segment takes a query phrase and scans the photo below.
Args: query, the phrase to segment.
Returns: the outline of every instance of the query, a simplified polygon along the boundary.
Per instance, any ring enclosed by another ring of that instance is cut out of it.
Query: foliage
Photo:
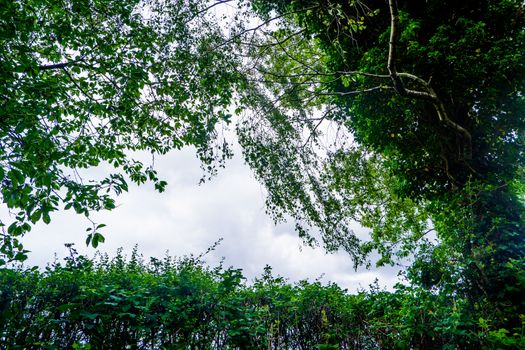
[[[72,254],[63,265],[57,262],[42,271],[22,268],[0,270],[0,348],[11,349],[37,348],[42,349],[70,348],[77,349],[237,349],[423,349],[518,348],[524,345],[525,337],[524,328],[509,329],[495,328],[490,313],[478,320],[461,311],[469,306],[468,302],[456,294],[437,293],[420,288],[397,285],[395,292],[382,291],[375,287],[352,296],[334,284],[323,285],[304,281],[291,285],[282,278],[273,276],[270,267],[252,284],[246,284],[240,270],[232,268],[208,268],[197,257],[153,259],[145,263],[135,249],[129,260],[120,252],[112,260],[103,255],[94,260],[78,255],[72,249]]]
[[[285,212],[298,221],[300,235],[312,227],[318,227],[326,248],[347,250],[358,264],[365,262],[369,253],[375,250],[381,255],[377,264],[394,263],[397,257],[416,256],[411,281],[427,288],[441,291],[448,288],[467,297],[473,305],[471,311],[482,313],[477,304],[488,305],[503,327],[517,327],[525,308],[522,296],[525,290],[520,272],[525,261],[525,209],[523,203],[525,68],[523,57],[525,38],[524,2],[518,0],[454,1],[303,1],[289,0],[263,1],[253,0],[250,5],[263,21],[274,21],[248,50],[254,59],[258,76],[253,88],[262,98],[250,100],[262,110],[257,119],[245,121],[240,130],[245,157],[269,191],[270,210],[279,219]],[[349,229],[355,221],[371,229],[371,238],[364,241]]]
[[[164,190],[166,182],[159,179],[153,167],[154,156],[189,145],[194,146],[205,167],[213,173],[215,164],[231,154],[216,134],[218,124],[229,121],[230,115],[224,110],[230,103],[235,74],[226,68],[236,61],[227,50],[213,50],[222,41],[220,31],[211,19],[203,14],[205,3],[198,1],[140,1],[28,0],[21,1],[1,0],[0,5],[0,163],[1,200],[11,211],[13,219],[3,218],[1,222],[0,254],[9,260],[23,260],[26,254],[18,238],[38,222],[50,223],[52,212],[63,208],[87,216],[91,211],[115,208],[114,196],[128,189],[128,180],[140,184],[151,180],[159,192]],[[117,171],[102,179],[94,179],[82,170],[99,165],[114,167]],[[103,241],[99,225],[93,224],[86,241],[94,246]],[[129,155],[143,150],[152,155],[152,164],[148,165]]]
[[[443,1],[373,0],[256,0],[238,2],[242,9],[233,27],[223,31],[206,15],[211,5],[204,1],[96,1],[0,0],[0,175],[2,200],[16,217],[11,223],[1,221],[0,264],[26,258],[19,239],[37,221],[50,222],[52,212],[62,206],[88,216],[90,211],[114,208],[114,195],[127,190],[127,177],[138,184],[151,179],[160,192],[166,187],[153,168],[127,156],[132,151],[148,151],[155,156],[188,145],[195,146],[204,165],[213,173],[214,165],[230,155],[227,145],[216,138],[218,124],[230,121],[229,108],[241,115],[237,130],[244,157],[268,192],[267,207],[276,220],[295,219],[298,233],[309,244],[317,244],[319,233],[326,250],[345,249],[357,265],[371,263],[370,256],[378,256],[377,265],[394,264],[400,258],[412,258],[414,264],[405,272],[409,283],[390,294],[376,290],[350,297],[335,286],[304,283],[291,286],[267,273],[251,287],[242,283],[242,274],[236,269],[208,270],[194,260],[141,263],[135,255],[129,264],[121,258],[96,262],[73,256],[65,266],[56,265],[45,272],[2,269],[4,338],[13,345],[26,341],[32,346],[111,347],[269,348],[523,348],[525,271],[524,181],[525,89],[525,8],[522,0]],[[107,163],[118,171],[104,179],[84,182],[78,170]],[[94,222],[86,241],[96,247],[104,238]],[[357,222],[371,230],[370,238],[358,237],[351,228]],[[245,26],[254,20],[263,21],[252,29]]]

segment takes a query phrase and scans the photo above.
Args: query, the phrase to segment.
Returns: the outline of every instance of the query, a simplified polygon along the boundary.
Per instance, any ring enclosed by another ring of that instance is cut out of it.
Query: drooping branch
[[[430,81],[426,81],[420,77],[410,73],[398,72],[396,67],[397,49],[399,38],[400,23],[399,12],[396,0],[388,0],[389,10],[391,15],[389,48],[387,66],[389,74],[379,74],[357,71],[322,71],[310,63],[290,52],[283,44],[302,30],[282,40],[278,40],[268,44],[257,44],[258,47],[279,47],[288,58],[301,66],[304,70],[299,73],[278,74],[259,67],[254,67],[258,72],[266,75],[270,75],[280,78],[301,78],[325,76],[334,76],[336,80],[342,77],[360,76],[392,81],[392,85],[383,83],[378,83],[371,87],[347,92],[326,92],[305,90],[306,92],[317,96],[330,95],[346,96],[392,89],[402,96],[425,101],[433,106],[440,123],[446,127],[451,129],[462,138],[463,147],[462,156],[466,160],[471,159],[472,137],[469,131],[451,118],[443,101],[432,87]],[[324,82],[305,80],[298,83],[287,81],[285,84],[311,86],[320,85]],[[285,17],[285,15],[280,15],[243,32],[235,37],[250,31],[257,31],[271,21]],[[411,81],[410,88],[404,83]],[[265,81],[269,83],[279,83],[276,81]]]
[[[397,4],[397,0],[389,0],[391,24],[388,60],[387,67],[396,92],[403,96],[424,100],[428,101],[432,103],[441,122],[463,136],[466,145],[465,154],[465,159],[470,159],[472,155],[471,153],[472,143],[472,137],[469,131],[451,119],[446,110],[445,105],[431,86],[430,83],[415,75],[408,73],[401,73],[397,72],[396,63],[396,51],[399,34],[399,12]],[[410,90],[405,87],[401,78],[405,78],[413,80],[423,87],[425,91]]]

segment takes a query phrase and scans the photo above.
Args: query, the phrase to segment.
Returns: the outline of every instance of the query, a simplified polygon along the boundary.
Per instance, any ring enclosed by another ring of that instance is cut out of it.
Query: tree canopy
[[[152,164],[145,164],[129,156],[135,151],[146,150],[154,156],[189,145],[194,146],[205,167],[212,171],[217,163],[229,155],[229,151],[217,136],[218,125],[230,119],[227,108],[231,103],[234,72],[227,68],[239,59],[230,55],[228,50],[214,50],[215,45],[224,44],[218,26],[205,16],[208,5],[201,1],[70,1],[40,0],[20,1],[2,0],[0,4],[0,163],[1,197],[15,219],[1,218],[0,250],[5,258],[23,260],[26,254],[18,238],[39,221],[49,223],[53,211],[64,208],[88,216],[90,211],[115,208],[114,195],[128,190],[128,180],[141,184],[150,179],[161,192],[167,183],[159,179]],[[82,170],[102,163],[115,167],[116,172],[100,180],[83,177]],[[104,239],[100,231],[101,226],[94,224],[86,240],[95,246]]]
[[[327,221],[321,212],[332,213],[338,208],[345,210],[356,205],[335,205],[334,201],[343,204],[339,198],[356,197],[361,189],[350,178],[366,179],[358,162],[378,163],[380,175],[373,176],[371,187],[385,181],[393,201],[407,198],[416,203],[438,201],[448,195],[462,192],[468,183],[519,188],[523,165],[523,63],[521,52],[523,41],[523,16],[520,2],[488,2],[473,4],[428,3],[423,6],[410,2],[401,2],[394,17],[386,4],[355,2],[262,2],[254,2],[254,7],[266,17],[276,10],[287,18],[284,25],[269,35],[277,39],[261,46],[279,46],[258,69],[264,90],[278,99],[278,104],[271,104],[291,128],[276,130],[288,138],[305,136],[301,128],[310,129],[306,144],[299,144],[304,151],[316,139],[319,122],[332,122],[341,133],[348,132],[355,142],[345,149],[345,143],[327,150],[323,170],[326,188],[335,187],[334,196],[329,193],[315,194],[320,221]],[[263,157],[255,157],[253,165],[269,183],[285,175],[284,165],[273,172],[265,167]],[[250,124],[247,132],[258,133],[259,139],[270,135]],[[310,181],[311,193],[319,191],[309,175],[301,172],[306,183]],[[297,151],[292,153],[302,163],[309,160]],[[276,157],[284,163],[290,161],[285,157]],[[307,113],[322,110],[324,114]],[[281,183],[276,183],[276,194]]]
[[[252,55],[257,58],[255,91],[259,91],[260,119],[249,119],[239,130],[247,161],[269,190],[270,211],[279,216],[286,212],[298,220],[300,232],[309,240],[307,226],[319,227],[326,247],[332,249],[345,248],[358,263],[373,249],[381,253],[380,264],[416,253],[413,278],[427,288],[446,289],[448,283],[474,300],[489,298],[497,312],[512,310],[518,314],[525,310],[521,295],[525,289],[520,272],[524,270],[525,256],[523,170],[525,60],[522,55],[525,39],[523,2],[519,1],[323,1],[252,1],[253,9],[265,20],[275,19],[278,23],[263,34],[257,42],[250,42]],[[362,242],[349,229],[352,219],[372,229],[371,240]],[[328,140],[320,131],[324,124],[336,130]],[[430,231],[437,235],[437,241],[425,239]],[[509,323],[518,324],[518,317]]]
[[[93,1],[3,0],[0,9],[1,70],[0,171],[3,201],[16,217],[11,223],[3,219],[1,253],[9,260],[23,260],[25,252],[17,238],[39,221],[50,222],[50,213],[63,206],[88,216],[90,211],[114,208],[114,195],[127,190],[127,177],[138,184],[150,179],[161,192],[165,187],[153,167],[131,159],[130,151],[146,150],[155,155],[188,145],[194,146],[208,171],[231,154],[226,141],[218,139],[216,129],[237,113],[236,128],[244,157],[268,192],[267,208],[276,220],[294,219],[298,233],[311,245],[320,240],[328,250],[346,249],[356,264],[393,264],[400,258],[412,257],[413,266],[406,272],[414,283],[449,296],[459,294],[468,299],[472,312],[492,312],[502,327],[518,328],[525,310],[522,296],[525,289],[524,174],[525,96],[525,10],[522,0],[443,1],[375,0],[240,0],[230,28],[221,27],[209,15],[210,9],[233,1]],[[113,165],[118,171],[102,180],[84,180],[78,170],[103,163]],[[350,229],[356,221],[371,230],[370,237],[359,237]],[[95,224],[86,240],[94,246],[104,239]]]

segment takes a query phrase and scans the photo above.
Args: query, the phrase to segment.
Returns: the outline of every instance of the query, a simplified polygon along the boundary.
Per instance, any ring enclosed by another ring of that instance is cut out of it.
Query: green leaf
[[[49,213],[50,212],[44,211],[42,213],[42,217],[43,221],[45,224],[49,224],[51,220]]]

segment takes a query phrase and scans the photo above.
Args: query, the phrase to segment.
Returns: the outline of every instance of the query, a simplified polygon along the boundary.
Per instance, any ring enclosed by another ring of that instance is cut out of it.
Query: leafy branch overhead
[[[195,146],[199,157],[210,172],[231,154],[216,132],[218,124],[229,120],[227,109],[231,102],[236,73],[227,67],[238,60],[226,51],[211,50],[222,41],[219,28],[203,15],[207,7],[200,1],[173,2],[155,1],[60,1],[33,0],[20,2],[3,1],[0,10],[1,25],[0,120],[0,160],[1,196],[11,213],[11,219],[2,217],[3,230],[0,237],[0,251],[9,259],[21,260],[26,256],[18,238],[39,221],[50,223],[52,212],[64,208],[88,216],[91,211],[115,208],[114,195],[128,190],[128,180],[138,183],[153,181],[156,189],[162,192],[166,186],[152,166],[129,157],[130,152],[147,151],[153,155],[160,154],[189,145]],[[90,179],[83,170],[100,165],[114,167],[116,172],[101,180]],[[94,246],[103,239],[95,223],[88,239]]]

